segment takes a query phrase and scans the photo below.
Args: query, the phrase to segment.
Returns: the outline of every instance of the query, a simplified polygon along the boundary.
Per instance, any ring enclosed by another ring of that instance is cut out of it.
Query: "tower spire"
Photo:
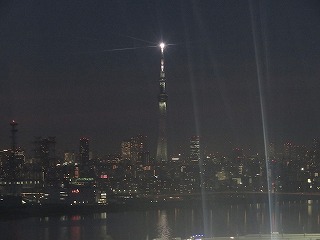
[[[157,153],[156,158],[157,162],[167,161],[167,138],[166,119],[166,115],[167,101],[168,97],[166,93],[166,81],[164,67],[164,51],[165,45],[164,43],[160,43],[161,54],[160,67],[160,77],[159,81],[160,87],[160,92],[158,96],[159,110],[159,133],[158,138]]]
[[[160,45],[161,50],[161,54],[160,69],[160,94],[164,94],[166,89],[165,88],[165,79],[164,62],[164,51],[165,45],[166,44],[162,43]]]

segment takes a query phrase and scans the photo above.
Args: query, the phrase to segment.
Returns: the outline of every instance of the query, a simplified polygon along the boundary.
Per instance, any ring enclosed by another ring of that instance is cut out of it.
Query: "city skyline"
[[[127,2],[106,4],[102,3],[92,4],[81,1],[67,5],[42,3],[38,5],[31,0],[30,4],[3,2],[0,26],[3,36],[0,41],[1,63],[0,78],[3,86],[0,90],[1,103],[0,146],[5,148],[10,146],[9,122],[14,119],[20,124],[17,136],[17,145],[31,148],[33,136],[56,136],[58,147],[63,150],[76,150],[79,139],[83,136],[90,138],[90,145],[95,152],[102,153],[119,151],[122,139],[141,134],[148,135],[150,142],[150,150],[155,155],[158,127],[158,110],[157,106],[159,54],[158,45],[161,39],[169,45],[166,51],[166,74],[171,78],[167,89],[170,100],[168,111],[168,153],[177,152],[181,143],[187,147],[190,136],[200,135],[211,150],[223,151],[231,148],[249,146],[257,151],[263,150],[263,132],[261,116],[261,96],[265,98],[266,122],[270,141],[279,144],[291,139],[299,144],[310,142],[314,138],[320,136],[318,103],[320,99],[318,92],[319,80],[319,48],[317,43],[320,38],[319,20],[316,10],[320,8],[315,0],[303,3],[299,1],[241,2],[236,3],[228,1],[222,3],[217,1],[158,3],[154,1],[144,1],[134,4]],[[262,91],[259,92],[255,43],[260,51],[263,78]],[[252,33],[256,32],[256,43]]]
[[[156,163],[167,162],[165,161],[158,161],[156,155],[150,155],[148,136],[140,134],[127,138],[123,138],[121,142],[118,143],[118,148],[113,152],[107,152],[99,153],[89,147],[90,143],[90,139],[86,137],[81,137],[72,149],[66,149],[59,145],[59,141],[56,141],[56,136],[50,136],[46,137],[40,136],[34,137],[31,148],[26,148],[28,147],[16,143],[18,129],[17,128],[18,123],[14,120],[9,124],[11,127],[11,137],[11,142],[7,144],[7,147],[1,146],[0,150],[5,151],[15,149],[19,152],[23,152],[23,155],[28,158],[28,161],[38,157],[41,148],[47,149],[49,147],[48,143],[53,145],[54,153],[50,158],[55,159],[55,163],[62,163],[63,161],[83,163],[93,159],[107,159],[112,158],[120,160],[129,160],[136,162],[139,157],[140,159],[139,153],[147,154],[150,159],[151,163]],[[283,156],[287,155],[288,149],[308,152],[307,149],[313,149],[318,147],[320,139],[316,138],[310,139],[306,142],[298,143],[289,139],[277,145],[273,142],[270,142],[266,149],[268,153],[268,157],[266,156],[264,151],[260,152],[256,151],[248,146],[236,146],[229,148],[224,151],[213,151],[208,148],[208,143],[204,141],[200,144],[200,136],[193,135],[181,142],[179,142],[179,150],[168,155],[167,161],[191,161],[196,162],[200,160],[200,158],[209,158],[216,156],[232,157],[234,151],[241,151],[244,156],[248,157],[262,154],[262,159],[271,159],[275,157]],[[13,141],[12,131],[14,131],[15,136]]]

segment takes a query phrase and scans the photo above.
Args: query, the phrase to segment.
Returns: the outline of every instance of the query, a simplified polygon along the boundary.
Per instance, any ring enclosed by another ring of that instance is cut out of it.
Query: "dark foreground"
[[[268,197],[254,197],[250,194],[234,197],[221,194],[214,199],[209,195],[204,205],[201,199],[194,197],[190,199],[152,202],[140,199],[131,200],[124,203],[120,201],[111,203],[107,205],[78,205],[74,206],[62,205],[25,205],[19,208],[2,208],[0,224],[1,239],[8,239],[27,240],[31,239],[52,240],[60,239],[65,240],[87,240],[91,239],[116,240],[151,240],[155,239],[168,240],[187,239],[191,236],[204,234],[208,239],[225,240],[237,239],[260,240],[272,239],[297,240],[303,239],[308,240],[320,239],[319,235],[314,238],[310,233],[320,233],[320,203],[316,196],[312,201],[313,196],[298,195],[272,196],[275,200],[275,204],[268,204]],[[278,233],[271,237],[270,232]]]

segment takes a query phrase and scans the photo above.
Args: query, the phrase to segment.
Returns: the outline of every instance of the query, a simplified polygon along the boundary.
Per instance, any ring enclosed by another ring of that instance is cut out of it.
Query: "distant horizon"
[[[109,155],[117,155],[121,154],[121,142],[129,139],[132,137],[139,135],[148,136],[142,133],[132,136],[127,136],[123,138],[123,140],[118,143],[118,150],[114,151],[104,152],[100,152],[96,151],[94,144],[96,142],[92,142],[90,136],[86,136],[82,135],[78,139],[73,148],[63,147],[59,143],[59,139],[55,135],[45,136],[33,136],[28,144],[21,144],[19,141],[19,132],[20,134],[19,122],[15,121],[18,123],[17,129],[18,131],[16,135],[17,143],[17,147],[22,149],[28,154],[33,151],[34,146],[33,142],[36,137],[46,138],[51,137],[55,137],[56,141],[56,152],[60,154],[68,153],[74,152],[75,154],[79,154],[79,142],[81,138],[87,138],[89,141],[89,146],[90,152],[96,156],[102,157]],[[208,150],[206,143],[203,143],[204,139],[200,139],[201,151],[206,151],[210,154],[219,153],[226,155],[236,148],[240,148],[242,150],[247,154],[250,150],[252,154],[264,154],[264,146],[262,146],[260,151],[250,148],[250,146],[236,146],[238,145],[231,146],[231,143],[228,147],[227,144],[224,149],[216,150]],[[296,146],[304,146],[308,148],[312,148],[312,141],[319,138],[316,137],[311,139],[307,142],[297,142],[292,139],[288,139],[280,144],[275,142],[269,142],[274,145],[275,151],[278,154],[283,152],[283,148],[286,143],[292,143]],[[177,154],[181,153],[189,155],[189,141],[193,135],[188,138],[182,143],[179,143],[180,149],[185,150],[181,152],[169,152],[168,154],[169,160]],[[8,123],[8,139],[7,146],[0,146],[0,150],[11,149],[11,138],[10,127]],[[147,150],[151,153],[151,158],[155,158],[155,150],[153,154],[149,148]],[[148,145],[151,143],[147,141]],[[155,146],[152,147],[155,149]],[[184,146],[184,149],[181,147]]]

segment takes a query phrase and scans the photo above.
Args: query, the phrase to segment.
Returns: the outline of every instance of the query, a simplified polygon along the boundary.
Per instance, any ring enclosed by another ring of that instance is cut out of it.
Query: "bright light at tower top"
[[[165,43],[161,42],[159,45],[161,49],[162,53],[165,47]]]

